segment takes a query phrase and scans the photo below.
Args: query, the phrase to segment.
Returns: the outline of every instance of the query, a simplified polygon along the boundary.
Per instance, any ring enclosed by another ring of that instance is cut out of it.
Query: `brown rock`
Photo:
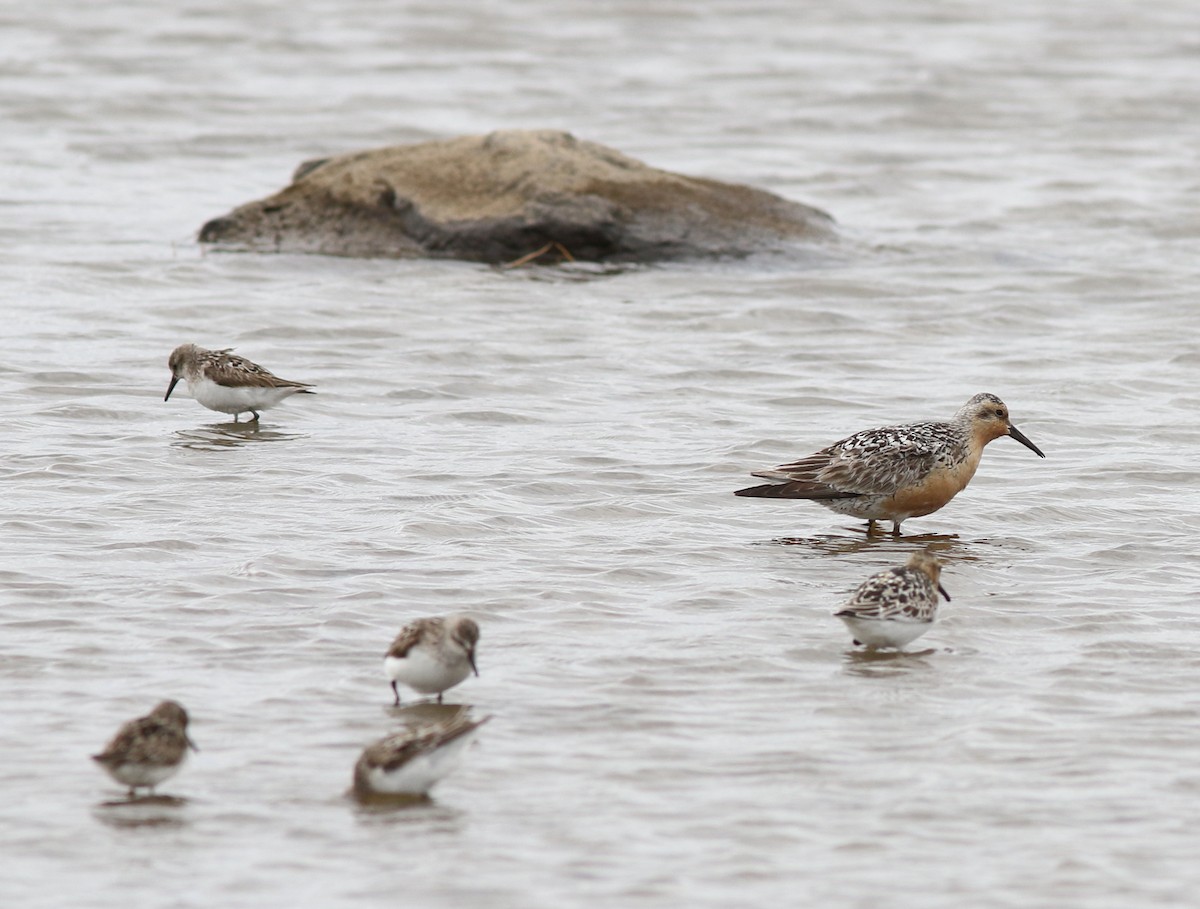
[[[610,148],[555,131],[502,131],[489,134],[347,154],[301,164],[289,186],[272,196],[242,206],[203,225],[199,242],[245,250],[312,253],[361,257],[439,257],[507,264],[549,247],[557,256],[589,261],[644,262],[715,256],[741,256],[802,240],[831,239],[833,220],[824,212],[754,188],[679,175],[649,167]]]

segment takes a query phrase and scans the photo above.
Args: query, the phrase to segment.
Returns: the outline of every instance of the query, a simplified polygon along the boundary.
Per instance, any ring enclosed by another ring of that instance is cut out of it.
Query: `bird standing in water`
[[[314,394],[309,384],[282,379],[249,360],[231,353],[231,349],[207,350],[192,344],[184,344],[172,351],[168,363],[172,376],[163,401],[168,400],[179,381],[184,379],[192,396],[207,409],[233,415],[235,423],[240,412],[250,412],[252,421],[259,420],[259,411],[273,406],[295,393]]]
[[[1007,406],[995,395],[980,392],[965,403],[950,421],[909,423],[861,431],[797,461],[751,474],[772,482],[735,491],[737,496],[812,500],[840,514],[866,519],[871,531],[876,520],[890,520],[897,536],[904,520],[933,513],[947,504],[974,476],[985,446],[995,439],[1008,435],[1044,459],[1044,453],[1011,423]]]
[[[943,563],[930,552],[920,551],[911,554],[905,566],[885,570],[870,577],[857,588],[846,606],[833,614],[846,624],[854,638],[854,643],[872,649],[887,647],[898,649],[922,635],[932,627],[937,615],[939,592],[948,602],[951,598],[939,582]]]

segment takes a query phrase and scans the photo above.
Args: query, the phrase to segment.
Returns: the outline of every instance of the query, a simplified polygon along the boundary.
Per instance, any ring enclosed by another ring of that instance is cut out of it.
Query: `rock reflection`
[[[551,282],[583,282],[623,275],[638,270],[644,270],[645,266],[632,263],[603,263],[558,261],[548,264],[544,261],[537,261],[535,267],[527,267],[536,263],[509,263],[493,267],[498,272],[515,272],[532,281]]]

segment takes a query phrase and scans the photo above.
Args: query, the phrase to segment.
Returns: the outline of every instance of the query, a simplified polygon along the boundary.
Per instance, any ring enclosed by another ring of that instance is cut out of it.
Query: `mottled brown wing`
[[[174,730],[149,717],[142,717],[124,725],[102,753],[94,757],[98,760],[105,763],[116,763],[171,764],[176,763],[186,747],[186,740]]]
[[[855,590],[846,606],[834,615],[864,618],[893,619],[912,621],[929,621],[933,617],[927,605],[936,598],[932,591],[932,582],[922,573],[915,569],[903,567],[880,572],[865,581]]]
[[[415,736],[403,733],[393,735],[374,743],[366,748],[361,758],[361,763],[367,767],[375,767],[391,770],[409,761],[423,750],[424,736]]]
[[[852,449],[840,448],[832,452],[825,467],[818,474],[818,479],[825,484],[841,491],[853,492],[862,495],[887,495],[920,482],[934,467],[936,454],[924,444],[914,443]]]
[[[860,493],[850,490],[840,489],[821,480],[821,472],[829,463],[828,453],[830,449],[826,449],[798,461],[772,468],[753,472],[752,476],[775,481],[771,483],[739,490],[734,493],[741,496],[776,498],[835,499],[857,497]]]
[[[417,620],[402,628],[386,654],[386,657],[402,658],[406,657],[410,649],[418,644],[426,633],[437,632],[442,624],[442,620],[437,618],[425,618]]]
[[[390,771],[406,763],[419,754],[441,747],[473,731],[487,721],[489,717],[476,721],[460,716],[445,723],[435,724],[390,736],[368,747],[364,753],[363,760],[369,765]]]
[[[918,482],[933,468],[936,458],[933,441],[905,427],[887,427],[858,433],[797,461],[751,474],[761,478],[775,480],[776,484],[739,491],[744,495],[787,498],[829,499],[847,498],[865,495],[888,495]]]
[[[895,570],[889,570],[872,576],[860,584],[851,595],[850,599],[842,609],[835,613],[836,616],[869,617],[880,617],[881,605],[900,580]]]
[[[245,386],[275,388],[293,387],[298,388],[310,388],[309,384],[279,378],[268,370],[242,357],[224,350],[211,352],[205,363],[205,374],[217,384],[228,387],[235,386]]]

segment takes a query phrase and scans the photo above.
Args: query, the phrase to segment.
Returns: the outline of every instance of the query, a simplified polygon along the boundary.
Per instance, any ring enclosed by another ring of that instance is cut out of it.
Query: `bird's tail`
[[[795,481],[782,483],[770,483],[741,489],[734,492],[735,496],[769,498],[825,500],[859,497],[860,493],[844,492],[824,485]]]

